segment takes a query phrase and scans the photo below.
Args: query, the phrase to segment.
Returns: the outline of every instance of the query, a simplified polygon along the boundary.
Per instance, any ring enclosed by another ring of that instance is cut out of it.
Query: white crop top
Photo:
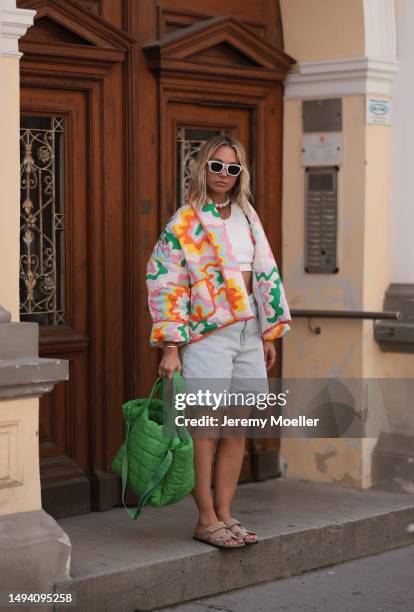
[[[252,270],[252,266],[254,254],[254,244],[253,244],[250,232],[250,226],[245,214],[238,204],[232,204],[230,217],[223,220],[227,234],[232,246],[232,250],[239,264],[241,270]]]

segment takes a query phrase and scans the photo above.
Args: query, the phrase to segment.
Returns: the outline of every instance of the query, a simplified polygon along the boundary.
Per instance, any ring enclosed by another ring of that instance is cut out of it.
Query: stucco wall
[[[360,56],[364,55],[364,38],[363,5],[361,0],[348,0],[344,2],[340,0],[280,0],[284,36],[285,50],[299,62]]]
[[[395,274],[395,269],[403,269],[401,257],[395,258],[390,240],[390,216],[394,217],[395,198],[390,202],[390,179],[392,127],[365,124],[365,94],[341,95],[343,108],[343,155],[339,173],[338,274],[306,274],[304,269],[304,169],[301,164],[302,132],[301,99],[286,99],[284,105],[283,209],[283,278],[291,308],[369,310],[382,310],[384,295],[390,283],[401,281]],[[384,12],[376,11],[376,5],[370,0],[354,0],[345,3],[340,0],[281,0],[285,50],[299,62],[326,60],[346,60],[367,56],[370,50],[384,50],[384,58],[391,58],[393,46],[392,22],[381,23],[381,18],[392,19],[392,6],[384,4]],[[411,355],[383,353],[374,339],[373,322],[347,319],[312,319],[312,326],[321,326],[322,332],[319,336],[308,330],[308,319],[295,317],[291,331],[284,340],[283,373],[284,378],[394,378],[413,375],[414,363]],[[287,476],[365,487],[371,485],[371,456],[379,431],[414,431],[414,414],[404,403],[381,405],[380,398],[372,397],[369,404],[369,437],[362,439],[282,439],[281,454],[287,462]],[[407,251],[408,234],[412,231],[404,229],[402,250]],[[389,24],[389,41],[382,41],[381,36]],[[412,19],[406,27],[407,33],[414,22],[414,8],[411,3]],[[411,214],[405,213],[405,219],[411,221],[414,213],[411,205]],[[400,6],[400,19],[404,19],[404,6]],[[405,99],[408,119],[409,101],[408,95]],[[375,20],[374,25],[368,22],[369,15]]]
[[[364,160],[364,106],[362,97],[352,96],[343,98],[343,162],[339,175],[339,273],[330,275],[306,273],[304,269],[304,203],[305,173],[301,161],[302,124],[301,119],[301,100],[285,101],[284,130],[283,193],[283,246],[284,280],[291,308],[296,308],[361,310],[363,306],[363,283],[365,167]],[[359,377],[362,370],[362,322],[349,320],[313,319],[312,324],[322,327],[322,334],[316,335],[308,330],[308,319],[297,317],[284,345],[283,376],[294,377]]]

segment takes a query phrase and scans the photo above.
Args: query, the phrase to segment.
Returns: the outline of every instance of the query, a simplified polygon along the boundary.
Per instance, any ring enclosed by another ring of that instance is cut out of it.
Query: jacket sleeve
[[[255,260],[260,264],[260,272],[256,272],[253,278],[253,282],[257,287],[257,291],[261,295],[263,308],[262,321],[262,338],[264,341],[269,340],[274,340],[283,336],[291,329],[291,317],[283,283],[279,273],[278,267],[260,219],[253,207],[251,207],[251,215],[254,222]]]
[[[162,347],[165,343],[174,342],[180,345],[187,344],[189,340],[190,283],[185,258],[178,239],[174,233],[169,222],[155,246],[147,265],[146,272],[146,280],[148,292],[148,301],[149,309],[153,322],[150,339],[150,345],[156,347]]]

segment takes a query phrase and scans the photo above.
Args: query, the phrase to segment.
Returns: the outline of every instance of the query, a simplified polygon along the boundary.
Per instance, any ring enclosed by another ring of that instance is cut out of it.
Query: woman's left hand
[[[266,369],[268,370],[274,365],[276,358],[276,350],[273,341],[264,341],[263,344],[265,361],[266,365]]]

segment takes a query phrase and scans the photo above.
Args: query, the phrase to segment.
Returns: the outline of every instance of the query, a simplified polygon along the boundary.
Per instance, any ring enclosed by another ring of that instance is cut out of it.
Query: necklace
[[[229,219],[231,215],[231,205],[230,203],[230,207],[222,210],[219,210],[219,213],[223,221],[225,221]]]
[[[230,198],[230,196],[228,195],[223,203],[219,204],[215,204],[216,208],[218,208],[219,209],[228,207],[231,203]]]

